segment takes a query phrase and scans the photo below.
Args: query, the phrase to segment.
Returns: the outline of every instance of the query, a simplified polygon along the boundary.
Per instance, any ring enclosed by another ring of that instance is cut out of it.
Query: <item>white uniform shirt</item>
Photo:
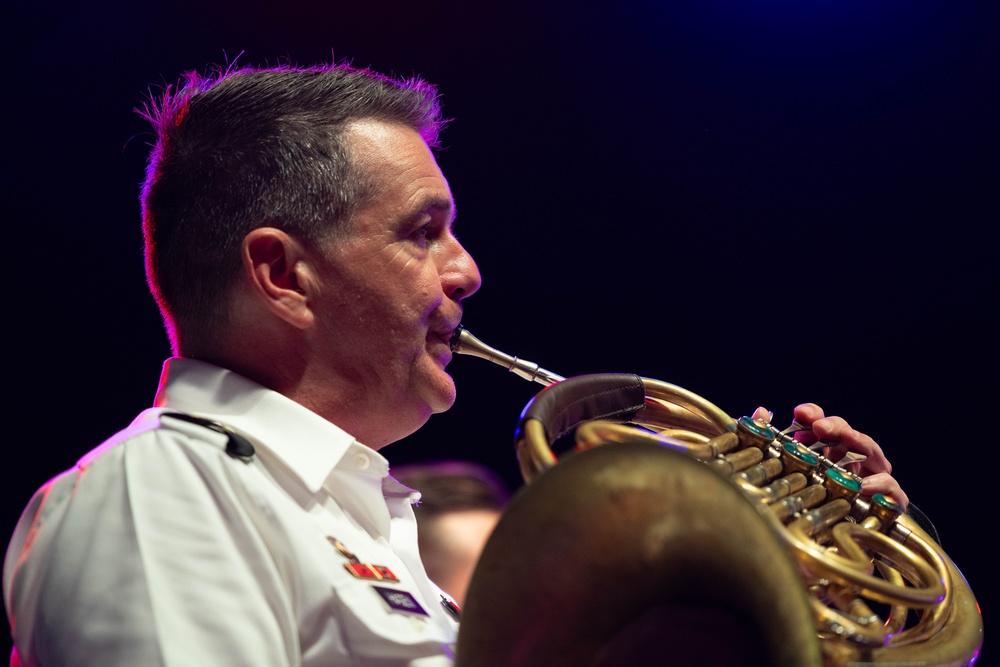
[[[218,666],[449,666],[458,627],[441,604],[440,591],[427,578],[417,552],[416,528],[411,505],[418,495],[389,477],[387,460],[309,410],[234,373],[195,360],[171,359],[166,364],[154,408],[144,412],[125,430],[81,459],[77,466],[48,482],[31,500],[16,529],[4,563],[4,599],[23,666]],[[226,453],[227,435],[167,416],[170,411],[187,413],[226,425],[254,444],[256,454],[247,463]]]

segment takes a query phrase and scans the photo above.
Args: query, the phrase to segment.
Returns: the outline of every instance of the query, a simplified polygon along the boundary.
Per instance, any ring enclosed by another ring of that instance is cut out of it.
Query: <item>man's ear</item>
[[[306,251],[300,242],[281,230],[270,227],[262,227],[253,230],[243,239],[241,253],[244,270],[252,291],[270,311],[293,326],[303,330],[313,324],[314,315],[309,305],[301,274],[307,261]]]

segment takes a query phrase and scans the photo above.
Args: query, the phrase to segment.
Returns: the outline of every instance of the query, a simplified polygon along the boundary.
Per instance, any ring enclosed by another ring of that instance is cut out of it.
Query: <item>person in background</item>
[[[511,496],[509,488],[498,474],[485,466],[469,461],[445,460],[394,466],[390,472],[398,481],[419,491],[421,496],[414,510],[418,526],[418,541],[421,558],[429,578],[445,591],[460,606],[464,604],[467,588],[480,554]]]

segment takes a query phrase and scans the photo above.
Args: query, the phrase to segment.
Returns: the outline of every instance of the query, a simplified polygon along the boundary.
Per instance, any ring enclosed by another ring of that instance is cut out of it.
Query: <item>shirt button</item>
[[[359,470],[366,470],[371,466],[371,461],[369,456],[363,453],[356,453],[353,459],[355,467]]]

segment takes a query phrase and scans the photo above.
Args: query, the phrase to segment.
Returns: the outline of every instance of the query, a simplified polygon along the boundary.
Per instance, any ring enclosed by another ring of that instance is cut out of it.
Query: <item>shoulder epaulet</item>
[[[227,436],[226,454],[247,463],[251,461],[255,453],[254,446],[245,438],[221,423],[198,417],[186,413],[174,412],[163,412],[160,417],[169,417],[197,425]]]

